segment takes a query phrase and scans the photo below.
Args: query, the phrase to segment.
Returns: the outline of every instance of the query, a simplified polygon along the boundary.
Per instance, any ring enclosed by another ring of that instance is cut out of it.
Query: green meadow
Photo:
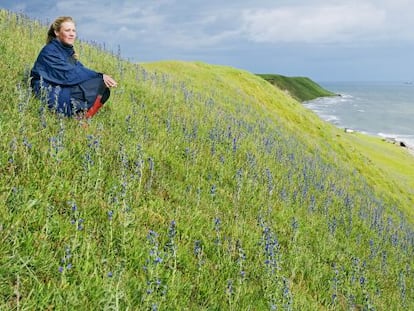
[[[111,74],[119,84],[99,113],[83,127],[79,121],[55,115],[32,95],[28,82],[28,73],[46,38],[47,25],[12,12],[0,9],[0,310],[414,310],[414,157],[405,148],[359,133],[347,133],[322,120],[301,104],[300,100],[329,94],[307,78],[289,79],[258,75],[234,68],[197,62],[163,61],[151,63],[132,63],[94,42],[78,41],[75,47],[83,64],[95,70]]]

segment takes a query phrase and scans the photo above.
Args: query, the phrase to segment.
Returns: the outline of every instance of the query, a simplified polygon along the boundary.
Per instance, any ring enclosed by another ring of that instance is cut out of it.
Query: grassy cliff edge
[[[273,74],[256,74],[261,77],[276,87],[285,91],[298,101],[302,102],[314,99],[319,97],[330,96],[334,96],[338,94],[336,94],[330,91],[323,88],[318,84],[309,78],[307,77],[289,77],[281,75]]]

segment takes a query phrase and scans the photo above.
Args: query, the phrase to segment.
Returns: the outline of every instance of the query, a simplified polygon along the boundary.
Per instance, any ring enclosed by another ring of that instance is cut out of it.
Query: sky
[[[75,20],[79,39],[96,42],[115,52],[119,51],[122,57],[138,63],[166,60],[200,61],[213,64],[230,66],[256,73],[271,73],[289,76],[306,76],[318,82],[341,81],[414,81],[414,19],[412,15],[413,0],[207,0],[74,0],[70,1],[24,0],[1,0],[0,7],[20,13],[49,24],[58,16],[72,16]]]

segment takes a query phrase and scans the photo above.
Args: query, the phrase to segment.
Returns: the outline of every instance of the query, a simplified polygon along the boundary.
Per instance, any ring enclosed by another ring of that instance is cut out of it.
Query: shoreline
[[[378,134],[374,134],[356,130],[349,128],[343,128],[343,129],[345,133],[359,133],[365,135],[367,135],[380,138],[383,142],[390,143],[406,150],[410,155],[414,156],[414,146],[412,146],[408,144],[404,141],[391,136],[384,135]]]

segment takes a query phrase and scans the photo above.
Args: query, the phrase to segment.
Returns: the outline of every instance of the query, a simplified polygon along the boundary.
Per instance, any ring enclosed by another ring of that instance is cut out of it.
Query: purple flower
[[[111,210],[112,211],[108,211],[108,217],[109,221],[112,221],[113,215],[113,211]]]
[[[201,254],[202,250],[201,242],[198,240],[196,240],[194,244],[194,255],[198,257]]]

